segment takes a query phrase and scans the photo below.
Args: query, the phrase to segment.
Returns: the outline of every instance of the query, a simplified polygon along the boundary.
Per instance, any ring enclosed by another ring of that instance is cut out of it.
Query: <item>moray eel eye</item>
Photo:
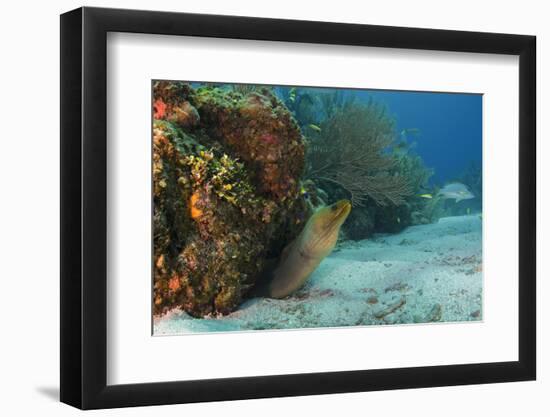
[[[320,227],[326,231],[330,231],[331,234],[334,227],[339,228],[341,224],[345,221],[351,209],[351,203],[347,200],[341,200],[324,209],[327,216],[322,216],[322,208],[317,215]]]
[[[331,205],[333,206],[330,206],[332,212],[338,212],[338,216],[343,215],[344,219],[346,218],[349,213],[351,209],[351,202],[348,200],[341,200]]]

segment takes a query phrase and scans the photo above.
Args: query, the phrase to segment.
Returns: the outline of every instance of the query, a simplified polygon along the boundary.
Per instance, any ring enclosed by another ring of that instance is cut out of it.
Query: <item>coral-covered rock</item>
[[[304,146],[299,129],[286,109],[267,90],[264,95],[256,92],[247,95],[210,88],[195,90],[183,83],[156,82],[153,87],[154,124],[153,129],[154,253],[154,310],[157,315],[177,306],[195,317],[228,313],[236,308],[261,274],[267,259],[278,256],[283,247],[298,234],[306,220],[308,207],[300,193],[299,180],[303,166]]]
[[[266,89],[261,92],[253,92],[245,96],[239,94],[208,88],[198,89],[196,97],[197,108],[202,116],[203,125],[207,129],[248,166],[260,191],[279,201],[295,195],[299,189],[298,180],[304,168],[304,145],[299,127],[285,106],[272,94]]]

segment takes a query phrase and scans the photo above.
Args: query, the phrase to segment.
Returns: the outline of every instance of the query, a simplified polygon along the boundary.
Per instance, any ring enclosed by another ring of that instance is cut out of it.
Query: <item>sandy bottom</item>
[[[397,235],[386,235],[363,241],[342,243],[330,256],[326,258],[312,275],[305,287],[295,294],[282,300],[256,298],[246,302],[236,311],[225,317],[196,319],[179,310],[175,310],[163,316],[154,319],[154,335],[161,335],[186,333],[301,328],[440,322],[473,321],[482,319],[482,246],[481,219],[479,215],[442,218],[435,224],[410,227]]]

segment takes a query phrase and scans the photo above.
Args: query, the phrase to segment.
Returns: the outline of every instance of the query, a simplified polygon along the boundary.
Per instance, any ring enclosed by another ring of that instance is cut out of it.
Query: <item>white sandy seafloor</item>
[[[186,333],[346,326],[438,322],[474,321],[482,319],[482,223],[480,215],[441,218],[438,223],[410,227],[398,234],[378,236],[374,238],[356,242],[345,242],[326,258],[312,275],[305,287],[292,296],[282,300],[258,298],[246,301],[239,309],[224,317],[196,319],[179,310],[175,310],[163,316],[154,319],[154,335],[161,335]]]

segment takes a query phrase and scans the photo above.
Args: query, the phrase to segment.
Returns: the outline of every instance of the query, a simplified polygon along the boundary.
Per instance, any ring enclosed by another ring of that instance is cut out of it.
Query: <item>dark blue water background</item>
[[[463,173],[469,163],[473,161],[481,166],[482,156],[482,95],[475,94],[438,93],[389,91],[357,91],[356,94],[364,100],[371,96],[377,101],[385,104],[390,112],[396,119],[398,132],[410,128],[417,128],[420,132],[417,137],[411,134],[406,135],[409,142],[413,141],[417,142],[415,150],[424,160],[425,165],[435,170],[432,182],[441,184],[455,179]]]

